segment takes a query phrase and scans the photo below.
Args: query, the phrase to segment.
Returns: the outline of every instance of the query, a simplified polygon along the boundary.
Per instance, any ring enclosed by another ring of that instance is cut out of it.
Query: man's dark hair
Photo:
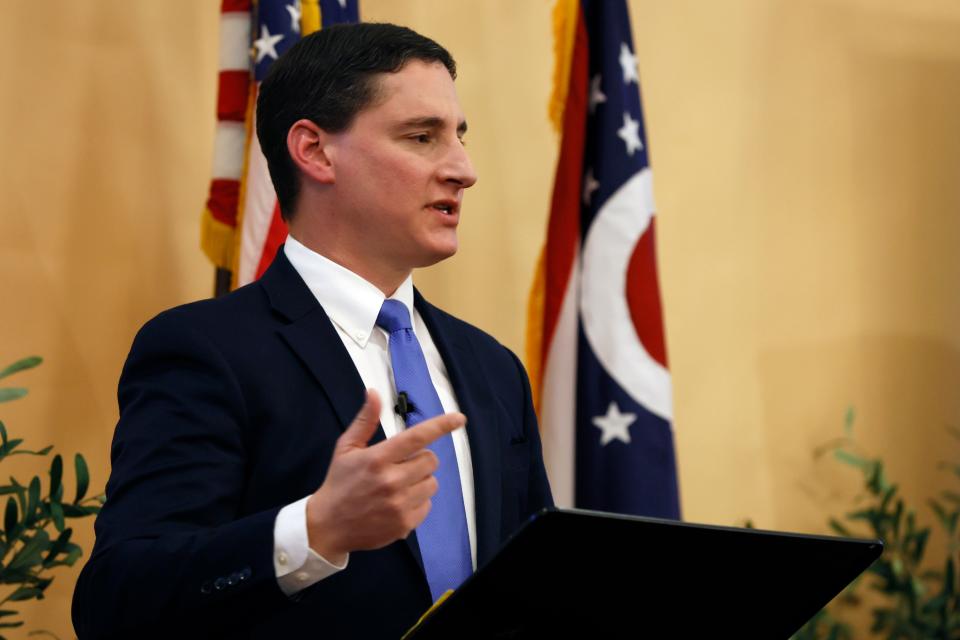
[[[303,38],[280,57],[271,67],[261,86],[257,104],[256,129],[261,148],[266,159],[284,219],[289,220],[293,214],[299,187],[298,172],[287,151],[287,134],[292,125],[300,119],[309,119],[325,131],[336,133],[349,128],[356,114],[377,100],[379,74],[399,72],[409,60],[443,63],[453,78],[457,76],[455,62],[447,50],[435,42],[405,27],[382,23],[359,23],[327,27]]]

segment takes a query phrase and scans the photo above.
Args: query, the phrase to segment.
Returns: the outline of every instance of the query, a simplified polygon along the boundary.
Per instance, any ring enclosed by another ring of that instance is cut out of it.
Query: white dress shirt
[[[405,429],[404,421],[393,409],[397,400],[388,345],[388,333],[374,324],[386,297],[379,289],[356,274],[313,251],[289,235],[284,246],[284,253],[332,321],[366,388],[376,390],[382,400],[380,423],[387,439]],[[287,595],[291,595],[345,568],[349,558],[341,565],[333,565],[309,547],[306,520],[306,497],[281,509],[274,525],[274,566],[280,587]],[[412,277],[408,277],[391,297],[403,303],[411,313],[413,328],[424,354],[431,379],[445,412],[457,412],[459,408],[444,364],[433,340],[418,311],[414,308]],[[466,427],[452,433],[461,482],[473,566],[476,570],[476,523],[473,472]]]

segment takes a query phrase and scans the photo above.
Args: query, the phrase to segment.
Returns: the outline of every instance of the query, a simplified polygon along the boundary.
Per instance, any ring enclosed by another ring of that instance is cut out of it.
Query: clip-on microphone
[[[398,395],[397,403],[394,408],[394,411],[406,421],[408,414],[414,411],[414,407],[406,392],[400,391]]]

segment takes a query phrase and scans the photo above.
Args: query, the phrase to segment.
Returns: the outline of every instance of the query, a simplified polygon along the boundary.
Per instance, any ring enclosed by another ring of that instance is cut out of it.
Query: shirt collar
[[[366,346],[385,298],[383,294],[377,287],[360,276],[300,243],[292,236],[288,236],[284,245],[285,255],[319,302],[330,319],[362,349]],[[413,289],[412,275],[406,278],[391,297],[403,303],[413,319]]]

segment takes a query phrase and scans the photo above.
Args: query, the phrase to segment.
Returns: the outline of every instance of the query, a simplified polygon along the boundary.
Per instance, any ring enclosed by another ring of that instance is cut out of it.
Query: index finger
[[[429,419],[417,424],[370,448],[379,448],[381,453],[390,460],[396,462],[403,461],[445,435],[452,432],[466,424],[466,417],[461,413],[447,413]]]

